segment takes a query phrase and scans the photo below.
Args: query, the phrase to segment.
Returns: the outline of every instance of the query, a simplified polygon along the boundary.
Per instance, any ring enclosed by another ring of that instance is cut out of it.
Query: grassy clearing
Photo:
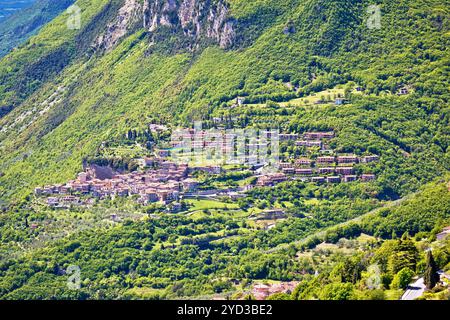
[[[315,104],[322,100],[325,100],[334,101],[334,97],[335,98],[339,96],[343,97],[344,95],[344,89],[342,88],[333,88],[309,95],[309,96],[291,100],[289,101],[280,103],[281,106],[286,107],[290,105],[291,106],[303,106],[308,105]]]
[[[214,200],[204,200],[188,199],[184,201],[190,205],[189,212],[201,211],[202,210],[223,209],[237,209],[240,207],[236,204],[232,203],[227,203]]]
[[[193,211],[190,214],[190,218],[194,219],[194,220],[198,219],[216,217],[220,216],[224,216],[231,217],[237,219],[244,219],[248,217],[249,213],[242,210],[237,210],[215,209],[209,210],[211,209],[205,210],[207,209],[203,210]]]
[[[305,205],[318,205],[320,204],[320,200],[319,200],[316,198],[310,198],[312,199],[307,199],[304,201]]]

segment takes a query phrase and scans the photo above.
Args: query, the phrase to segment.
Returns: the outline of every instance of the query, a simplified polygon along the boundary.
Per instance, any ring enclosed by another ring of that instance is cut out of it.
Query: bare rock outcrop
[[[194,44],[204,39],[217,43],[221,48],[228,48],[233,45],[235,38],[235,20],[229,17],[228,12],[228,6],[224,0],[213,1],[211,0],[146,0],[142,1],[134,0],[125,0],[123,5],[118,11],[117,15],[112,22],[108,24],[106,30],[96,40],[95,47],[102,49],[109,50],[115,46],[129,31],[136,27],[136,24],[141,24],[150,34],[159,32],[161,28],[167,28],[175,32],[179,32],[184,36],[189,38],[190,42]]]
[[[138,0],[125,0],[123,6],[119,10],[117,15],[112,22],[108,24],[105,32],[99,36],[96,40],[95,47],[99,49],[109,50],[116,46],[119,42],[135,25],[141,21],[142,17],[142,6]]]

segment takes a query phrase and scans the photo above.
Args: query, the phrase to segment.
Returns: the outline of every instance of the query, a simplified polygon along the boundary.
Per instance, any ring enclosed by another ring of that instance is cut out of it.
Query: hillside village
[[[320,152],[328,155],[319,156],[314,159],[306,157],[301,157],[294,160],[294,162],[280,162],[279,166],[281,173],[261,177],[258,181],[258,186],[270,186],[283,181],[287,180],[289,176],[294,176],[299,179],[316,183],[330,183],[351,182],[359,180],[366,182],[372,181],[376,179],[375,175],[370,173],[364,174],[359,176],[355,174],[354,166],[359,163],[369,163],[379,161],[379,155],[370,155],[359,157],[353,154],[338,154],[333,150],[326,148],[326,142],[335,136],[335,132],[307,132],[303,135],[293,134],[280,134],[280,141],[294,141],[296,146],[302,146],[308,148],[318,148]]]
[[[181,210],[180,200],[187,197],[193,198],[218,194],[232,198],[245,197],[246,192],[256,187],[271,187],[289,180],[299,180],[318,184],[327,183],[370,182],[377,178],[372,173],[356,174],[355,166],[359,163],[365,164],[379,161],[379,155],[368,155],[360,157],[353,154],[338,154],[328,147],[328,141],[336,136],[335,131],[317,132],[306,132],[302,135],[290,133],[279,134],[274,131],[263,131],[270,138],[276,135],[281,143],[292,142],[307,149],[313,148],[322,155],[315,157],[308,157],[308,153],[296,158],[291,162],[278,161],[275,165],[276,170],[265,173],[262,169],[269,164],[265,162],[259,163],[258,155],[250,155],[246,152],[243,159],[238,157],[236,162],[243,164],[252,171],[255,182],[239,188],[231,188],[224,190],[199,190],[200,184],[194,177],[195,172],[203,172],[210,175],[218,175],[227,171],[223,164],[211,162],[207,165],[199,165],[177,161],[171,158],[173,151],[181,148],[185,150],[200,150],[201,154],[212,154],[218,151],[226,156],[236,150],[236,135],[224,133],[220,140],[212,137],[218,133],[211,134],[206,130],[186,129],[176,136],[178,140],[171,139],[172,149],[154,148],[154,155],[138,159],[140,169],[130,172],[115,172],[111,168],[94,165],[86,166],[84,171],[78,174],[77,178],[64,184],[49,185],[35,188],[35,196],[46,197],[46,205],[56,208],[67,208],[73,205],[91,205],[94,198],[101,200],[108,198],[123,197],[130,197],[140,204],[145,205],[156,203],[167,205],[171,203],[172,213]],[[150,124],[149,128],[153,131],[165,131],[169,129],[163,125]],[[257,146],[257,150],[261,150],[263,145],[271,143],[265,140],[258,140],[253,142]],[[192,154],[188,154],[183,160],[189,160]]]

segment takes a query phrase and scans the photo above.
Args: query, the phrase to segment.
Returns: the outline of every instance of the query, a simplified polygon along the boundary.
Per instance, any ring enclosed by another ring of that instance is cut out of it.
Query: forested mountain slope
[[[2,118],[0,136],[2,182],[0,192],[5,200],[24,196],[38,183],[67,179],[79,169],[82,157],[89,155],[108,137],[122,134],[129,124],[139,128],[155,117],[183,120],[204,117],[210,111],[239,94],[254,100],[263,99],[279,100],[296,96],[283,82],[289,82],[300,87],[300,93],[354,80],[375,95],[387,90],[395,91],[402,86],[413,88],[414,94],[409,96],[405,103],[394,96],[385,99],[387,105],[401,104],[410,111],[402,112],[399,120],[381,118],[370,124],[357,124],[362,130],[407,149],[418,143],[422,144],[439,158],[439,163],[448,162],[448,34],[448,5],[441,1],[387,1],[381,3],[382,18],[381,29],[368,29],[366,23],[367,1],[269,1],[210,3],[211,8],[195,7],[198,3],[190,1],[193,16],[200,16],[209,10],[214,13],[204,21],[199,18],[194,34],[189,32],[175,13],[173,24],[153,26],[147,20],[165,14],[164,8],[144,8],[152,1],[77,1],[82,10],[82,29],[69,31],[66,27],[67,14],[62,14],[20,48],[4,58],[0,66]],[[364,123],[365,113],[373,113],[373,108],[363,107],[355,113]],[[190,6],[170,9],[180,15]],[[389,111],[380,106],[379,115]],[[215,28],[215,18],[223,28]]]
[[[12,49],[19,45],[29,38],[37,33],[41,27],[50,21],[67,8],[75,1],[73,0],[46,0],[36,1],[17,1],[19,6],[24,6],[10,15],[6,16],[0,20],[0,57],[4,56]],[[3,6],[8,6],[8,3]],[[9,5],[15,5],[13,3]]]
[[[13,1],[2,1],[2,3],[0,3],[0,20],[2,20],[20,10],[27,7],[32,5],[36,0],[24,0],[20,1],[20,0],[16,1],[12,0]]]

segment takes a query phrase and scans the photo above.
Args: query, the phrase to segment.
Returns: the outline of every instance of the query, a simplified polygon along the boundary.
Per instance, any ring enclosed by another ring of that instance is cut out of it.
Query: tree
[[[427,256],[427,264],[425,273],[424,278],[424,282],[426,286],[429,290],[433,289],[439,281],[440,279],[437,266],[435,262],[431,251],[428,251]]]
[[[411,281],[414,275],[414,273],[410,268],[406,267],[405,267],[396,274],[391,284],[391,288],[398,289],[405,289]]]
[[[319,298],[322,300],[352,300],[354,297],[354,289],[352,284],[350,283],[332,283],[323,287],[319,294]]]
[[[404,234],[401,239],[400,239],[389,260],[389,269],[392,273],[394,275],[404,268],[408,268],[412,270],[416,270],[416,267],[418,259],[418,251],[414,243],[407,234]]]
[[[355,284],[361,277],[361,272],[363,268],[360,257],[357,256],[352,258],[346,259],[335,267],[332,272],[332,275],[337,277],[338,281],[343,282],[347,282]]]
[[[284,293],[276,293],[268,297],[267,298],[266,300],[292,300],[292,298],[290,294]]]

